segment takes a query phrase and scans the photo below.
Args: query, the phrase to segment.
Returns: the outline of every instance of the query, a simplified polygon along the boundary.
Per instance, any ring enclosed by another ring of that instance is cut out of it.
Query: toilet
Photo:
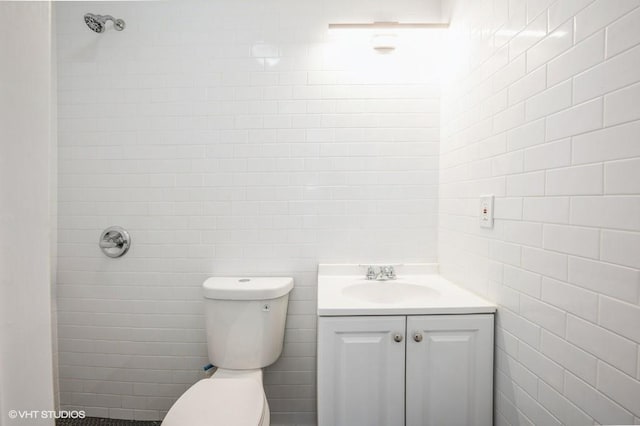
[[[282,351],[289,292],[293,287],[293,279],[288,277],[211,277],[203,283],[205,303],[206,334],[209,360],[217,369],[211,377],[199,381],[189,388],[173,405],[162,422],[162,426],[268,426],[270,422],[270,411],[263,387],[262,368],[274,363],[279,357]]]

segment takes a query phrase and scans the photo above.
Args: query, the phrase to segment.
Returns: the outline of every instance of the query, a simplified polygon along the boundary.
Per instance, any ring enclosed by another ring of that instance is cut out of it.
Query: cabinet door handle
[[[403,335],[400,333],[394,333],[393,338],[394,341],[397,342],[401,342],[403,339]]]
[[[413,338],[415,342],[421,342],[423,338],[422,334],[420,332],[416,332],[413,334]]]

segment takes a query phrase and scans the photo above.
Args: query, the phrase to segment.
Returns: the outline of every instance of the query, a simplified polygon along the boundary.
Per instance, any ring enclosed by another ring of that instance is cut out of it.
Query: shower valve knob
[[[124,228],[117,226],[112,226],[103,231],[99,240],[99,246],[105,255],[112,258],[122,257],[128,250],[131,244],[131,238],[128,232]]]

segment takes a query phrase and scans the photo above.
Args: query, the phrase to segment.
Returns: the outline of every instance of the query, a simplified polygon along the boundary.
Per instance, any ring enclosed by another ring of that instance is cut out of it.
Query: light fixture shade
[[[359,38],[360,40],[369,38],[371,46],[377,53],[384,54],[389,54],[395,51],[398,46],[406,44],[407,33],[410,39],[415,38],[417,34],[430,30],[445,29],[449,27],[449,23],[422,23],[418,22],[412,23],[388,22],[374,22],[370,23],[329,23],[328,28],[330,33],[349,33],[353,39]],[[404,37],[405,41],[400,40]]]
[[[393,33],[380,33],[378,34],[374,34],[371,40],[371,44],[373,48],[377,53],[384,54],[389,54],[393,52],[396,48],[397,44],[397,35]]]

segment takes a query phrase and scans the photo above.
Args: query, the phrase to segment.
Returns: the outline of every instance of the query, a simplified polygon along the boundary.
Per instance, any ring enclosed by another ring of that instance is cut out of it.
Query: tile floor
[[[160,426],[161,422],[159,421],[140,421],[126,420],[90,417],[82,419],[58,419],[56,422],[56,426]]]

